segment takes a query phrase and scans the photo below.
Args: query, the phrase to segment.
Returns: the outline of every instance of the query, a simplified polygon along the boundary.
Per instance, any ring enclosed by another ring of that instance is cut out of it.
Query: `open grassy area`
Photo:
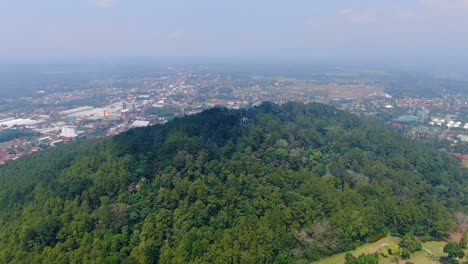
[[[349,252],[356,256],[357,256],[363,253],[366,254],[372,253],[379,249],[380,246],[385,245],[389,245],[396,244],[400,241],[398,240],[400,239],[392,237],[388,236],[388,237],[383,238],[377,242],[366,244],[357,248],[357,249]],[[322,260],[315,263],[320,264],[342,264],[346,261],[344,259],[345,253],[341,253]]]
[[[437,256],[443,256],[447,255],[443,252],[443,247],[448,243],[444,241],[429,241],[431,242],[427,242],[423,243],[423,248],[429,250],[433,254]]]
[[[408,261],[410,261],[417,264],[421,263],[421,264],[425,263],[432,264],[440,263],[438,259],[442,256],[446,256],[447,255],[443,252],[443,248],[446,244],[446,242],[442,241],[429,241],[431,242],[427,242],[423,243],[423,250],[414,253]],[[382,261],[381,263],[388,263],[383,261]]]
[[[399,263],[406,263],[407,261],[412,262],[416,264],[436,264],[440,263],[439,258],[447,255],[443,252],[443,248],[447,243],[444,241],[431,241],[423,243],[423,250],[417,252],[413,254],[410,259],[406,260],[402,260],[400,259]],[[361,253],[367,254],[376,252],[379,248],[385,245],[394,245],[399,243],[399,238],[389,236],[382,239],[376,242],[364,245],[359,247],[355,250],[349,252],[358,257]],[[344,260],[345,253],[341,253],[319,261],[314,263],[319,264],[345,264],[345,258]],[[387,258],[380,256],[379,263],[384,264],[390,264],[395,263],[391,257]],[[465,260],[467,259],[465,256]]]
[[[356,84],[350,83],[346,84],[332,83],[328,81],[324,81],[281,76],[269,76],[251,75],[250,78],[257,81],[272,81],[289,82],[293,84],[288,85],[288,93],[302,94],[310,96],[327,96],[334,99],[361,98],[365,98],[371,94],[383,91],[384,87],[377,85]],[[354,73],[342,73],[348,76]],[[340,74],[336,75],[340,77]]]
[[[467,167],[468,167],[468,161],[462,161],[462,166]]]

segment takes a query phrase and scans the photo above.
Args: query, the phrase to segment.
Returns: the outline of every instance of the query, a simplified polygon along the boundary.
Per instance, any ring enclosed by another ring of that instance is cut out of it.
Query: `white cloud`
[[[170,32],[168,35],[168,39],[171,40],[177,41],[183,39],[185,36],[185,32],[181,31],[173,31],[175,32]]]
[[[468,0],[421,0],[422,4],[427,7],[431,8],[440,9],[468,9]]]
[[[365,10],[360,10],[346,9],[339,11],[339,15],[345,19],[350,23],[355,24],[372,24],[376,22],[377,20],[377,13],[375,9],[373,8],[369,8]]]
[[[88,0],[88,5],[92,7],[99,8],[109,8],[113,6],[114,1],[112,0]]]

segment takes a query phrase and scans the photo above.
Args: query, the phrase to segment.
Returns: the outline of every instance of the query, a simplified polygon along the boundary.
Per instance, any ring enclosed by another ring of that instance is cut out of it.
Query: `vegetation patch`
[[[358,248],[351,254],[358,260],[378,252],[381,263],[410,253],[409,261],[421,251],[413,236],[444,238],[456,224],[454,212],[465,212],[466,171],[461,168],[459,161],[447,154],[402,138],[382,125],[373,123],[327,105],[290,103],[281,106],[265,103],[247,110],[212,109],[196,115],[175,119],[163,125],[134,129],[114,137],[72,143],[16,160],[0,167],[0,263],[302,263],[308,263]],[[370,245],[365,242],[381,233],[399,234],[403,241],[388,236]],[[393,249],[387,259],[380,255],[384,243]]]

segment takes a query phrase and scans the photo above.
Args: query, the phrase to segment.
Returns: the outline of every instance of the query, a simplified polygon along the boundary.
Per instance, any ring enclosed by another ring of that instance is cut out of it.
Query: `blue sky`
[[[468,58],[468,0],[395,0],[363,1],[272,0],[126,0],[0,0],[0,57],[61,56],[241,56],[309,57],[388,58],[425,58],[438,57],[448,59]]]

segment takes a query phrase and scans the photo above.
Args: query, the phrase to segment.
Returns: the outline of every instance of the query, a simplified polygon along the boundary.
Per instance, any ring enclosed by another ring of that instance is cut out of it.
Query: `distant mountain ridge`
[[[5,263],[290,263],[305,263],[350,249],[389,232],[402,235],[410,233],[420,236],[443,237],[456,225],[455,212],[467,213],[466,186],[467,171],[462,169],[458,161],[447,154],[409,141],[382,126],[327,105],[291,103],[280,105],[265,103],[255,108],[236,110],[214,108],[193,116],[178,118],[164,125],[134,129],[114,137],[78,142],[35,154],[0,167],[0,262]]]

